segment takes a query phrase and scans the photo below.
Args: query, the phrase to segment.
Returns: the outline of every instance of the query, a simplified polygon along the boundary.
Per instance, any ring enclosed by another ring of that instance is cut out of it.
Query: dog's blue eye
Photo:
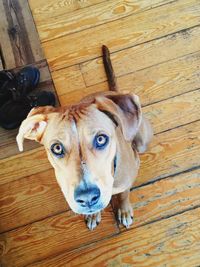
[[[95,136],[93,144],[96,149],[104,149],[108,143],[109,139],[109,138],[108,136],[104,134],[100,134],[100,135]]]
[[[65,150],[62,144],[58,142],[51,145],[51,150],[53,154],[59,158],[60,158],[64,157],[65,153]]]

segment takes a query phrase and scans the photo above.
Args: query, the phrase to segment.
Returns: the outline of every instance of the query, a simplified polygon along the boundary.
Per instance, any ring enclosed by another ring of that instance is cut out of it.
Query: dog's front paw
[[[88,228],[88,229],[92,230],[97,227],[101,220],[101,212],[99,212],[94,214],[88,215],[85,216],[85,221]]]
[[[124,225],[127,228],[131,227],[130,226],[133,222],[133,210],[131,206],[132,205],[127,205],[124,207],[120,207],[118,210],[118,215],[117,213],[119,223]]]

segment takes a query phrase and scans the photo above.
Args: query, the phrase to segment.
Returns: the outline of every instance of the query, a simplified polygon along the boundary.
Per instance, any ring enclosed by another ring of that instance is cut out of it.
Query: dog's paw
[[[122,207],[118,209],[118,215],[117,213],[119,223],[124,225],[127,228],[129,228],[131,224],[132,226],[133,220],[133,210],[131,206],[132,205],[127,205],[127,206],[122,208]]]
[[[101,220],[101,212],[99,212],[94,214],[88,215],[85,216],[85,221],[88,228],[88,229],[92,230],[97,227]]]

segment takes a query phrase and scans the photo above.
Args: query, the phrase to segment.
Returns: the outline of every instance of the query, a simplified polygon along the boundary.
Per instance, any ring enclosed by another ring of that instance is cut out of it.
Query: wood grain
[[[134,185],[136,186],[147,183],[147,182],[165,177],[199,166],[200,156],[198,152],[200,148],[200,120],[175,129],[156,135],[147,152],[147,153],[141,155],[141,166],[139,170],[139,174]]]
[[[155,65],[165,62],[170,66],[170,62],[169,61],[174,59],[194,52],[199,51],[200,47],[199,42],[200,31],[200,27],[194,27],[194,28],[185,30],[171,35],[129,48],[112,54],[111,57],[112,63],[117,77],[120,77],[124,75],[148,68]],[[92,60],[81,64],[81,71],[83,75],[86,86],[90,86],[96,84],[98,84],[106,80],[106,76],[104,70],[103,63],[101,57],[96,59]],[[174,71],[174,68],[171,68],[171,71]],[[161,76],[164,72],[160,72]]]
[[[15,156],[10,157],[6,159],[2,159],[0,162],[0,178],[1,176],[0,183],[1,185],[13,181],[20,179],[21,177],[25,177],[29,175],[47,170],[52,168],[49,162],[48,161],[44,148],[36,148],[38,149],[34,149],[27,152],[21,153]]]
[[[69,210],[68,204],[64,198],[55,178],[54,170],[51,169],[34,175],[25,177],[12,182],[1,185],[0,190],[0,233],[11,230],[36,221],[41,220],[47,217],[55,215],[65,211]]]
[[[3,266],[17,267],[25,266],[35,261],[44,259],[51,255],[56,255],[63,252],[68,251],[83,245],[89,244],[92,242],[100,240],[118,233],[118,229],[115,222],[111,208],[107,208],[103,213],[102,222],[95,231],[89,231],[86,227],[83,217],[72,215],[72,212],[65,212],[59,215],[53,216],[49,218],[6,233],[0,235],[1,259]]]
[[[95,5],[102,2],[107,2],[104,0],[90,0],[78,1],[74,0],[70,1],[60,0],[51,0],[45,1],[41,6],[41,0],[29,0],[29,2],[31,9],[32,13],[37,24],[53,19],[57,19],[67,13],[70,17],[70,13],[74,14],[74,11],[81,9],[83,9],[90,6]]]
[[[79,9],[73,12],[73,16],[69,16],[69,13],[64,11],[68,11],[68,5],[63,5],[61,14],[60,9],[52,8],[51,17],[49,13],[48,19],[42,14],[47,12],[46,11],[35,14],[35,1],[31,1],[31,6],[33,11],[33,15],[35,19],[38,31],[40,34],[40,38],[42,42],[46,42],[57,38],[77,32],[109,22],[118,19],[150,9],[154,8],[157,6],[166,4],[174,1],[168,0],[158,0],[152,1],[148,0],[136,0],[132,1],[116,0],[110,0],[112,1],[107,1],[94,5],[89,6],[83,9]],[[41,10],[42,11],[44,7],[42,7]]]
[[[35,26],[28,4],[26,0],[17,1],[11,0],[3,0],[0,5],[1,19],[1,42],[0,40],[2,54],[4,59],[6,69],[9,69],[24,65],[33,63],[42,59],[45,59],[41,48],[39,38]]]
[[[143,70],[139,70],[133,73],[118,77],[117,81],[120,92],[127,92],[131,91],[137,94],[140,98],[142,106],[148,105],[181,94],[198,89],[200,84],[199,68],[200,52],[196,52],[191,54],[150,67]],[[83,97],[93,92],[108,91],[108,86],[107,81],[88,87],[84,87],[84,84],[79,83],[80,88],[76,88],[72,81],[67,77],[67,81],[59,82],[63,78],[61,71],[56,71],[57,75],[54,79],[55,85],[58,90],[59,98],[62,106],[67,105],[80,100]],[[69,80],[72,86],[69,91],[66,85]],[[66,73],[69,68],[66,68]]]
[[[168,99],[143,108],[143,112],[147,118],[151,121],[152,125],[153,125],[154,133],[158,133],[192,122],[200,119],[200,115],[198,111],[200,106],[200,89],[187,93]]]
[[[146,224],[166,218],[175,214],[183,212],[198,206],[200,206],[200,169],[195,169],[195,170],[184,173],[179,174],[172,177],[166,178],[144,186],[133,189],[130,195],[130,201],[134,211],[134,222],[131,228],[135,228]],[[112,203],[115,211],[116,209],[116,200],[114,196]],[[126,231],[125,227],[120,227],[121,231]]]
[[[67,99],[69,95],[69,97],[68,104],[72,104],[72,103],[77,100],[75,98],[74,101],[70,97],[71,92],[73,92],[75,97],[80,94],[80,96],[82,92],[85,88],[85,84],[79,65],[76,65],[74,66],[62,69],[58,71],[52,72],[52,76],[55,86],[58,96],[65,94]]]
[[[200,233],[199,229],[200,217],[200,209],[198,208],[173,217],[138,228],[126,231],[118,236],[76,250],[59,255],[31,265],[29,266],[34,267],[38,266],[43,267],[47,266],[51,267],[74,266],[81,266],[85,267],[92,266],[104,266],[108,267],[115,266],[153,267],[158,266],[182,266],[187,267],[194,266],[198,266],[200,261],[200,256],[199,252],[200,246]]]
[[[111,52],[115,52],[119,50],[134,46],[160,37],[180,31],[186,28],[194,27],[200,23],[199,13],[200,9],[199,1],[195,0],[190,0],[186,1],[180,1],[176,2],[172,5],[168,4],[160,7],[145,11],[135,15],[129,16],[125,18],[104,24],[97,27],[88,29],[68,36],[66,36],[43,43],[43,47],[48,61],[50,65],[51,70],[54,70],[90,60],[101,55],[100,48],[102,44],[106,44],[110,48]],[[163,14],[168,14],[168,16],[163,16]]]

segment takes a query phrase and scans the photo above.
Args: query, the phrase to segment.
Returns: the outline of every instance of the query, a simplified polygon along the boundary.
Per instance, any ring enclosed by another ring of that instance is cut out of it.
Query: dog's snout
[[[74,196],[75,200],[78,204],[79,206],[89,208],[95,205],[99,201],[100,195],[100,191],[98,187],[94,186],[92,187],[91,187],[83,189],[79,187],[75,190],[75,194]]]

